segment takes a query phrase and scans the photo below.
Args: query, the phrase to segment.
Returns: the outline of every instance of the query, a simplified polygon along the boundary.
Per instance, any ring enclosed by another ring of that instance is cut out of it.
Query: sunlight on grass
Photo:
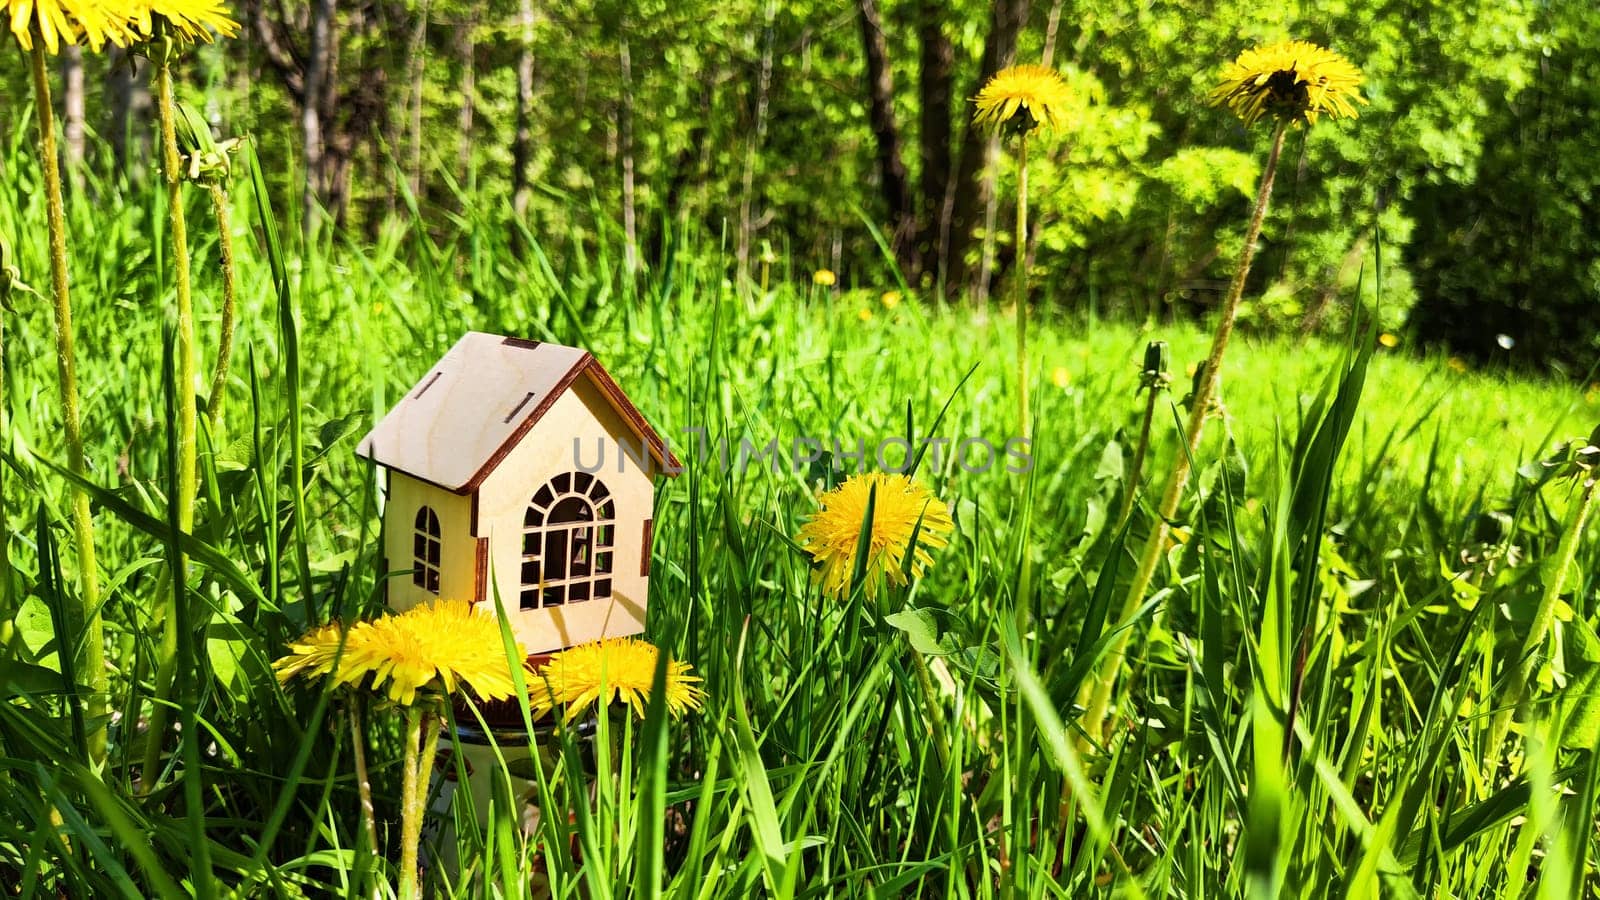
[[[307,229],[312,242],[283,242],[277,216],[296,185],[262,168],[253,147],[190,133],[182,170],[174,128],[209,129],[161,85],[167,179],[87,179],[72,205],[60,190],[0,192],[5,432],[0,438],[0,883],[21,896],[455,896],[1321,896],[1576,896],[1593,877],[1600,784],[1600,639],[1594,635],[1592,505],[1600,387],[1513,377],[1411,349],[1348,297],[1343,338],[1273,335],[1242,324],[1221,367],[1248,270],[1247,245],[1214,335],[1198,324],[1107,320],[1066,304],[986,305],[919,292],[895,274],[851,278],[766,247],[760,278],[740,279],[724,237],[683,224],[668,253],[642,264],[625,226],[536,233],[465,188],[452,216],[395,215],[367,236]],[[383,555],[380,483],[354,444],[469,329],[591,350],[687,465],[655,486],[647,636],[580,645],[533,664],[509,624],[518,597],[386,611],[386,582],[413,576]],[[1273,116],[1273,161],[1292,121],[1353,115],[1353,67],[1321,56],[1332,86],[1285,78],[1287,44],[1233,74],[1219,99],[1248,121]],[[6,178],[44,182],[58,154],[17,142],[3,156]],[[67,391],[60,324],[69,313],[78,339]],[[1145,370],[1153,341],[1165,342],[1171,382]],[[1255,207],[1248,246],[1268,212],[1269,163]],[[49,272],[51,302],[15,287]],[[1182,472],[1171,508],[1159,508],[1167,471]]]

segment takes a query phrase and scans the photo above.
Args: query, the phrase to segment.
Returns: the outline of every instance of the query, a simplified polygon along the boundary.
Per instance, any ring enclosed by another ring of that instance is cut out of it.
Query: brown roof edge
[[[587,373],[613,407],[644,442],[664,474],[674,477],[682,471],[683,466],[606,370],[591,354],[585,353],[581,361],[570,369],[534,407],[500,446],[457,493],[475,493],[486,479],[550,408],[556,400],[568,390],[580,375]]]
[[[661,473],[673,478],[682,472],[683,466],[664,441],[629,399],[599,361],[590,355],[576,368],[586,372],[638,435],[646,443],[661,469]]]
[[[565,373],[539,401],[518,425],[461,489],[459,493],[476,492],[484,481],[543,416],[558,398],[563,395],[593,360],[593,356],[585,352],[580,362]]]

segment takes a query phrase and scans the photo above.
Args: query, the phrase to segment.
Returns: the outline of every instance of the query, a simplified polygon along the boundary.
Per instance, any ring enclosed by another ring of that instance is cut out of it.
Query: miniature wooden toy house
[[[387,469],[384,552],[387,560],[389,605],[399,611],[440,596],[492,603],[497,589],[517,636],[532,656],[593,640],[640,633],[645,621],[652,539],[653,475],[682,469],[675,457],[596,359],[583,349],[475,332],[466,334],[363,439],[357,453]]]

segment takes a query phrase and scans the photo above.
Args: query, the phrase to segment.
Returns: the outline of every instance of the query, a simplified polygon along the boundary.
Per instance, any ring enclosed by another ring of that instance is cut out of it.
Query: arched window
[[[437,595],[440,591],[441,543],[440,523],[436,512],[427,506],[421,506],[415,516],[413,541],[414,559],[413,584]]]
[[[614,555],[615,504],[604,484],[586,472],[559,474],[535,493],[525,514],[523,534],[520,608],[525,609],[546,608],[611,596]]]

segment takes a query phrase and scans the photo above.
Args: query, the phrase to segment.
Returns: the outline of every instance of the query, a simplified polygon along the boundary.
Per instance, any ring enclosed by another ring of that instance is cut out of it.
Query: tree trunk
[[[769,0],[765,7],[761,36],[761,53],[754,94],[754,127],[747,145],[741,188],[739,223],[735,252],[737,272],[742,279],[749,279],[748,263],[753,239],[755,198],[754,193],[754,177],[766,131],[766,121],[773,60],[773,27],[776,11],[775,0]]]
[[[919,243],[924,262],[924,272],[919,274],[919,283],[931,275],[935,287],[945,284],[953,199],[952,160],[952,113],[954,50],[943,23],[946,6],[936,0],[921,0],[918,7],[919,61],[921,193],[926,204]]]
[[[314,232],[327,182],[326,160],[322,116],[322,101],[334,51],[333,19],[335,11],[335,0],[312,0],[309,33],[309,45],[305,66],[300,126],[305,168],[302,199],[302,234],[308,241]]]
[[[633,114],[634,110],[632,81],[631,58],[628,42],[624,36],[619,43],[619,60],[621,79],[621,100],[618,113],[619,153],[621,169],[622,209],[625,246],[624,251],[625,270],[630,276],[638,270]]]
[[[994,164],[986,164],[980,174],[978,193],[983,199],[984,205],[982,237],[979,256],[979,268],[970,285],[971,299],[980,306],[987,304],[994,275],[999,200],[996,189],[997,181]],[[990,136],[986,143],[986,158],[992,163],[998,156],[999,140]]]
[[[423,141],[424,67],[426,39],[431,3],[424,2],[410,39],[408,57],[407,75],[410,91],[408,96],[409,118],[409,144],[410,156],[408,169],[410,190],[414,200],[420,207],[424,199],[422,195]]]
[[[862,36],[869,107],[869,122],[876,141],[880,186],[887,209],[891,248],[904,277],[915,280],[919,267],[916,250],[916,215],[906,170],[901,153],[901,140],[893,109],[894,93],[892,71],[889,60],[886,40],[875,0],[857,0],[858,19]]]
[[[512,148],[512,170],[511,177],[514,215],[520,220],[525,219],[531,195],[528,173],[532,155],[532,110],[534,86],[534,57],[533,52],[535,17],[532,0],[520,0],[519,18],[520,46],[517,67],[517,93],[515,131]],[[519,247],[520,231],[513,231],[514,243]]]
[[[147,63],[119,48],[109,47],[106,74],[105,96],[109,107],[109,133],[116,170],[131,178],[136,174],[132,171],[135,160],[145,157],[136,147],[130,148],[129,141],[142,144],[147,128],[134,128],[132,122],[148,122],[152,118],[149,86],[146,77]]]
[[[969,118],[963,135],[954,182],[948,245],[944,266],[948,274],[945,284],[947,291],[959,288],[967,281],[966,255],[971,247],[980,218],[985,213],[988,200],[983,174],[990,166],[998,145],[983,129],[974,127]],[[977,84],[972,93],[994,74],[1014,61],[1018,36],[1030,10],[1030,0],[995,0],[989,34],[986,41]]]
[[[461,203],[464,211],[470,203],[469,197],[472,187],[473,145],[472,134],[475,116],[475,62],[476,46],[474,34],[477,20],[476,14],[469,12],[465,21],[460,24],[458,32],[458,52],[460,67],[459,91],[461,104],[458,115],[458,156],[457,171],[461,178]]]
[[[62,48],[61,63],[63,83],[63,115],[64,159],[68,183],[74,194],[81,191],[83,174],[82,169],[85,157],[85,97],[84,72],[81,47],[74,45]]]
[[[693,200],[686,196],[692,187],[697,190],[703,187],[710,151],[710,124],[716,117],[714,85],[723,81],[721,67],[712,66],[697,73],[690,83],[699,85],[699,97],[705,114],[696,118],[683,145],[666,168],[670,174],[659,205],[660,215],[651,219],[655,226],[643,244],[643,251],[652,267],[661,267],[668,257],[675,227],[680,235],[689,222]]]
[[[1042,49],[1040,64],[1046,67],[1052,66],[1058,36],[1060,19],[1064,0],[1054,0],[1048,15],[1044,44]]]

